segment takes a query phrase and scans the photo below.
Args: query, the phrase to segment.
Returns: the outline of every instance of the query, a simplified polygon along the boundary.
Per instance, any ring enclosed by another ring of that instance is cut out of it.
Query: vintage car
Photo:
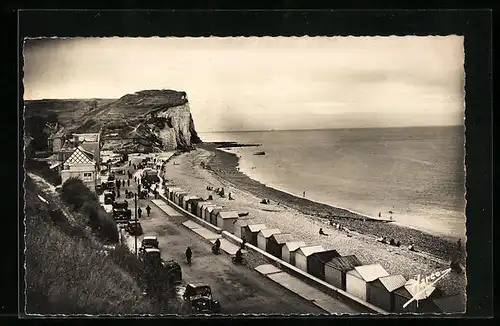
[[[128,221],[128,222],[125,228],[128,233],[133,236],[139,236],[143,234],[143,230],[141,224],[137,221]]]
[[[132,214],[132,213],[130,209],[120,208],[113,208],[113,216],[115,220],[131,220]]]
[[[104,194],[104,204],[107,205],[112,205],[115,199],[115,195],[111,192],[109,191],[105,191]]]
[[[159,245],[158,240],[156,236],[144,236],[144,237],[141,244],[141,249],[152,248],[158,249]]]
[[[211,290],[210,286],[205,284],[199,283],[191,283],[186,286],[185,291],[183,295],[184,302],[187,307],[191,313],[195,314],[214,313],[219,313],[221,309],[220,304],[218,300],[213,299]]]

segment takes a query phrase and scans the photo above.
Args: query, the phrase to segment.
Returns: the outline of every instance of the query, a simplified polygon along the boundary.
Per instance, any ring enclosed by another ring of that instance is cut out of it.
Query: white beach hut
[[[204,220],[210,223],[211,223],[212,219],[213,221],[212,214],[214,210],[221,210],[224,208],[221,206],[216,205],[214,206],[208,206],[205,210],[205,216]]]
[[[351,270],[346,273],[346,291],[351,294],[365,301],[366,301],[369,296],[368,292],[370,288],[368,284],[382,277],[389,276],[389,273],[379,264],[371,264],[369,265],[364,265],[355,267]]]
[[[269,239],[272,235],[281,233],[280,229],[275,228],[273,229],[261,229],[257,236],[257,246],[262,250],[267,252],[267,248],[268,242]]]
[[[217,216],[217,227],[225,231],[229,231],[233,230],[233,224],[238,218],[239,217],[237,212],[233,211],[220,211]]]
[[[298,248],[295,253],[295,266],[305,272],[308,272],[307,265],[308,267],[308,260],[307,258],[311,255],[317,252],[321,252],[326,250],[320,245],[311,245],[307,246],[303,246]]]
[[[292,265],[295,265],[295,253],[300,247],[305,246],[306,246],[305,242],[301,241],[292,241],[290,242],[286,242],[282,248],[281,259],[288,263]]]
[[[203,213],[204,205],[212,204],[211,202],[207,201],[200,201],[195,205],[197,205],[196,210],[196,216],[203,219]]]
[[[201,207],[201,216],[200,218],[206,221],[207,221],[207,217],[206,219],[207,213],[207,208],[212,207],[216,207],[217,205],[213,203],[209,203],[211,204],[203,204]],[[209,211],[208,214],[209,216]]]
[[[250,224],[254,224],[255,222],[253,218],[238,218],[233,225],[233,234],[237,237],[241,239],[243,236],[245,232],[244,230],[246,226]]]
[[[193,199],[200,198],[197,196],[192,195],[188,195],[183,197],[182,196],[181,207],[184,208],[186,211],[188,208],[188,200]]]
[[[179,190],[174,191],[174,203],[178,205],[178,206],[182,206],[181,202],[181,196],[187,195],[187,192],[181,189]]]

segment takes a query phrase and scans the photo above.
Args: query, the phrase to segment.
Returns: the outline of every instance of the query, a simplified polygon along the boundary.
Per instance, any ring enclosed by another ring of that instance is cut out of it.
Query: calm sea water
[[[389,211],[393,211],[392,217],[395,222],[437,235],[455,238],[465,238],[465,213],[464,127],[427,127],[419,128],[352,129],[289,131],[213,133],[199,133],[203,141],[232,141],[263,144],[258,148],[239,148],[231,150],[240,156],[240,170],[252,178],[272,187],[300,196],[316,201],[344,208],[374,217],[391,218]],[[257,151],[266,151],[266,156],[252,155]]]

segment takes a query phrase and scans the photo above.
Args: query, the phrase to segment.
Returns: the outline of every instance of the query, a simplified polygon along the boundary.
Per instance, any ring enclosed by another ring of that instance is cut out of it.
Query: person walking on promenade
[[[191,264],[192,252],[190,247],[187,247],[185,254],[186,255],[187,263],[190,265]]]
[[[148,218],[150,216],[151,208],[148,204],[147,206],[146,208],[147,214]]]
[[[242,242],[240,248],[240,249],[244,249],[245,247],[246,242],[246,238],[244,237],[242,237]]]
[[[127,180],[127,186],[130,187],[130,180],[131,179]]]
[[[142,212],[142,210],[139,206],[137,213],[138,211],[138,218],[141,218]]]

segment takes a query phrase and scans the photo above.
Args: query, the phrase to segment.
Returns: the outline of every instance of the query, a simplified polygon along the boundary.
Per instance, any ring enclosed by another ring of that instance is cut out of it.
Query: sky
[[[464,117],[464,63],[463,36],[392,37],[339,37],[159,38],[103,38],[29,39],[24,42],[24,75],[25,99],[116,98],[145,89],[169,89],[186,91],[197,132],[228,131],[382,127],[449,125],[462,125]]]

